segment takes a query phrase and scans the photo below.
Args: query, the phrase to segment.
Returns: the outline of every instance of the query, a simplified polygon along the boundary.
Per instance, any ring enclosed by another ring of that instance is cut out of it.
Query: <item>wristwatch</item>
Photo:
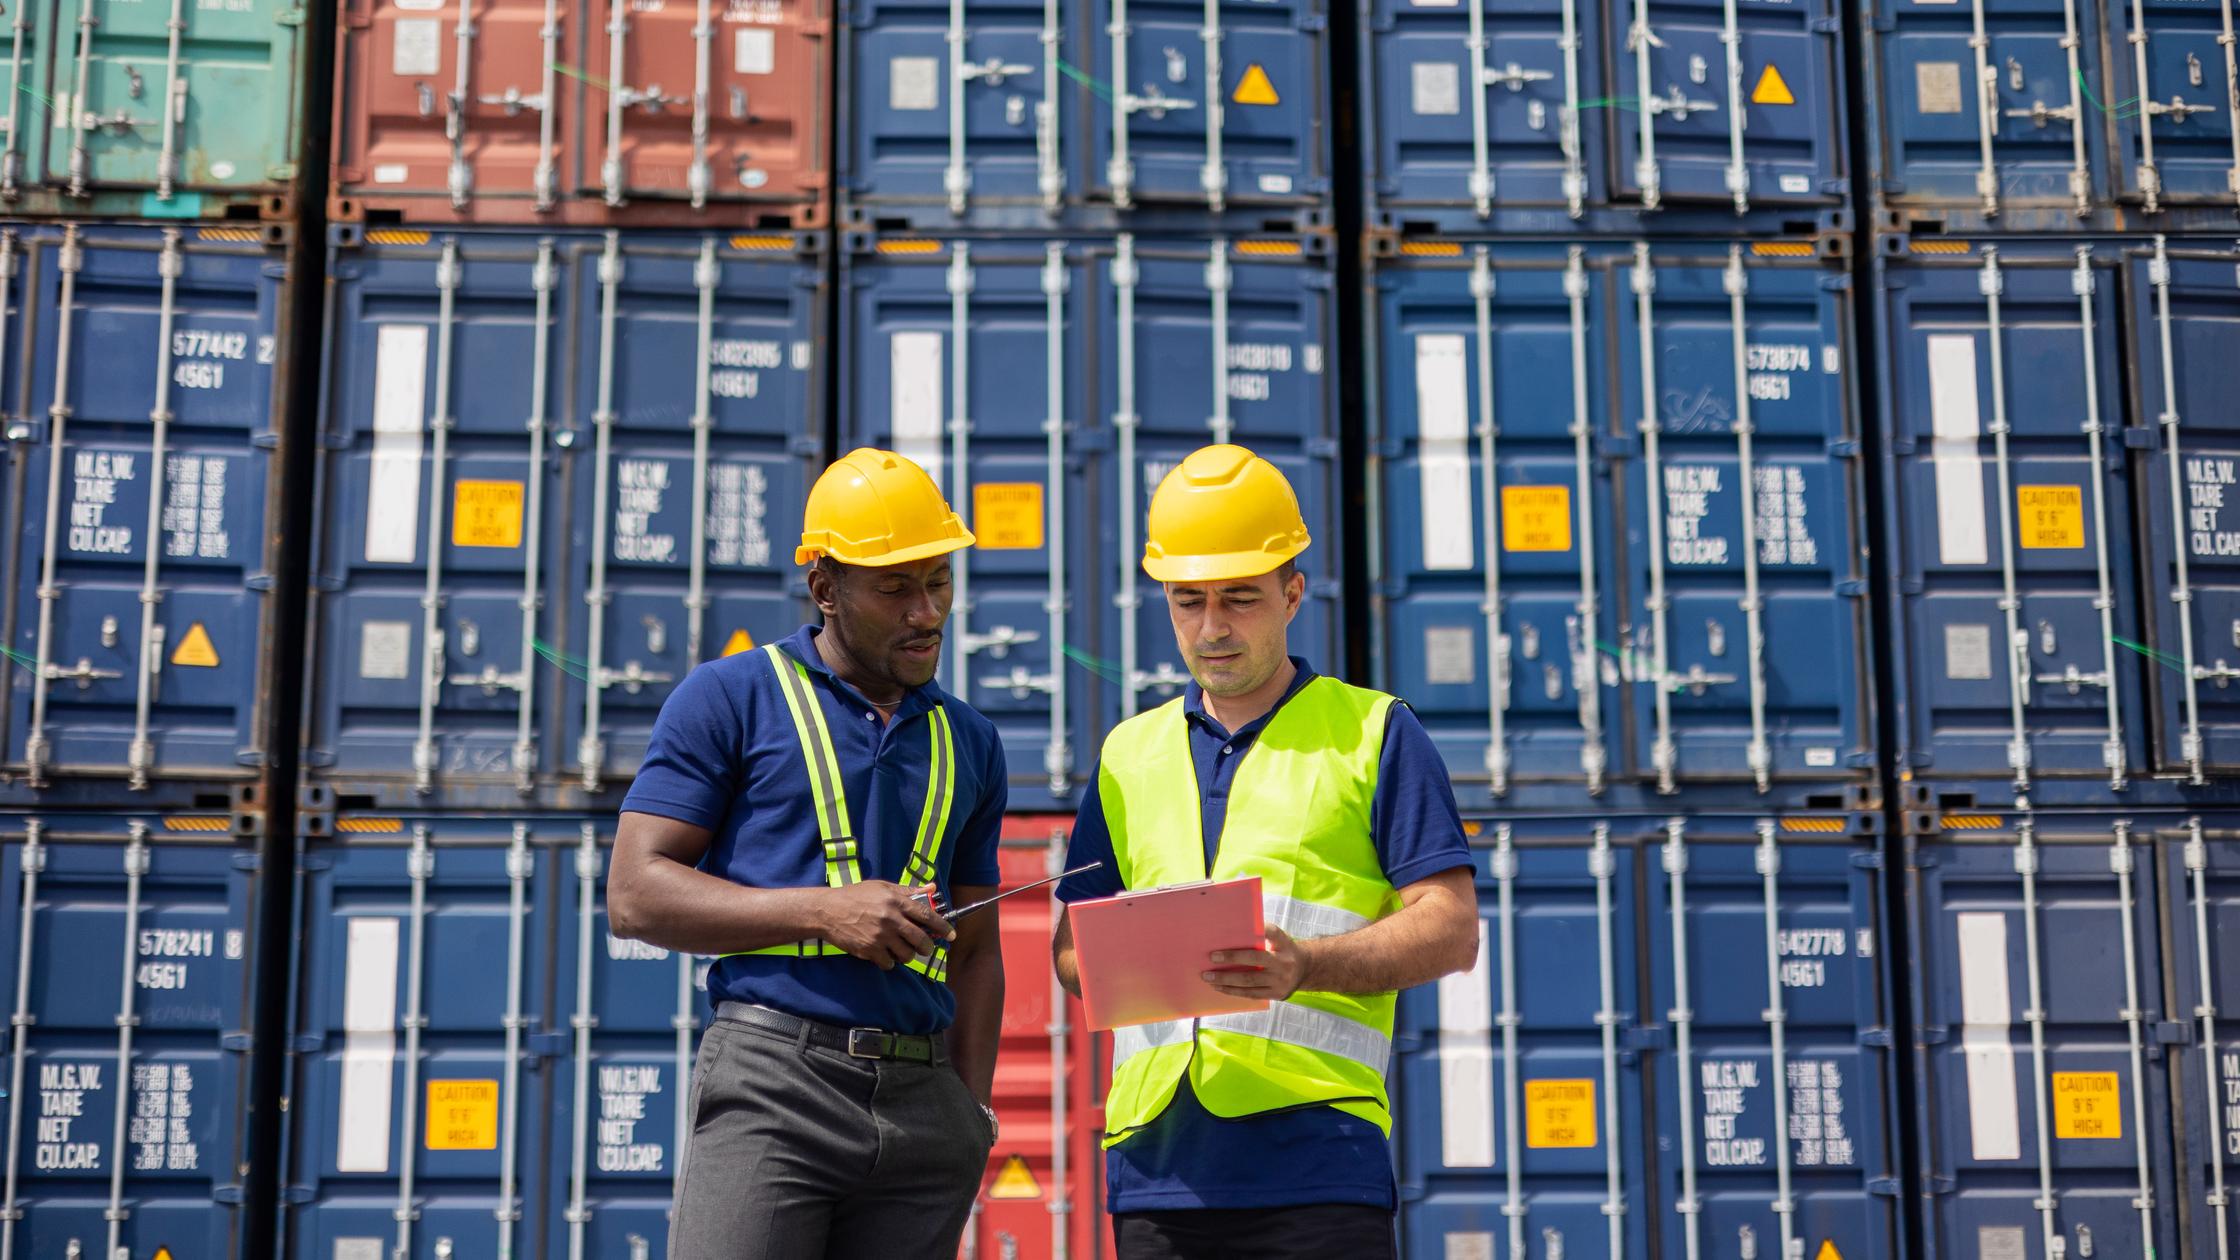
[[[996,1140],[1000,1128],[997,1114],[994,1109],[984,1104],[979,1104],[981,1110],[987,1119],[990,1128],[991,1144]]]

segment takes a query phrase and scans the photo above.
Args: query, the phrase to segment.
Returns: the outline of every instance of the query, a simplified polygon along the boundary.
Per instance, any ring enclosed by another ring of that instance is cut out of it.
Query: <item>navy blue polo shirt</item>
[[[1207,1112],[1185,1079],[1169,1107],[1152,1122],[1106,1153],[1109,1210],[1116,1212],[1282,1207],[1332,1202],[1394,1208],[1396,1201],[1388,1142],[1376,1125],[1331,1107],[1313,1107],[1224,1120]],[[1387,722],[1371,813],[1372,839],[1386,878],[1397,888],[1472,863],[1444,763],[1417,717],[1403,705],[1393,705]],[[1293,656],[1297,677],[1271,713],[1231,733],[1205,711],[1202,689],[1191,683],[1184,700],[1209,870],[1218,850],[1236,770],[1274,714],[1316,676],[1306,662]],[[1124,892],[1093,776],[1071,835],[1067,867],[1102,860],[1103,868],[1062,882],[1058,898],[1069,903]]]
[[[643,764],[621,808],[677,820],[715,833],[699,869],[754,888],[823,887],[826,881],[812,789],[797,734],[769,658],[754,650],[705,663],[692,670],[661,707]],[[813,644],[820,628],[806,625],[779,646],[807,667],[835,750],[865,879],[899,880],[915,839],[929,785],[931,710],[942,707],[950,719],[955,751],[955,791],[936,864],[939,888],[999,884],[997,842],[1007,799],[1006,768],[996,730],[987,719],[931,682],[910,691],[887,723],[864,697],[825,667]],[[851,956],[807,958],[757,955],[718,958],[708,974],[710,999],[743,1001],[834,1024],[924,1035],[945,1030],[955,1018],[950,988],[905,967],[888,971]]]

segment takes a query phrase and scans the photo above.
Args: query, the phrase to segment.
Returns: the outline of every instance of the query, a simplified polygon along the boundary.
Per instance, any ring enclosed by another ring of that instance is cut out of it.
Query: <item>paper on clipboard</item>
[[[1100,1031],[1155,1022],[1266,1009],[1266,1000],[1237,998],[1212,989],[1202,978],[1211,951],[1261,948],[1264,936],[1260,878],[1254,877],[1186,884],[1075,903],[1069,909],[1086,1018],[1091,1028]]]

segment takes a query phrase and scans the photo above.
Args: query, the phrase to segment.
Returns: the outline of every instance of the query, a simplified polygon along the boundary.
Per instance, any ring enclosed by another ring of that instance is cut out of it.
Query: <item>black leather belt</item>
[[[860,1059],[941,1065],[948,1061],[944,1041],[940,1036],[899,1034],[871,1028],[847,1028],[798,1017],[766,1007],[735,1001],[723,1001],[716,1006],[716,1017],[755,1027]]]

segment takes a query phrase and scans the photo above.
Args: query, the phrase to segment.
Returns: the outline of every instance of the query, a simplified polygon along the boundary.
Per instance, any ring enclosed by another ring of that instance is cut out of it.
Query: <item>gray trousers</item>
[[[704,1034],[693,1076],[690,1138],[683,1176],[676,1189],[669,1260],[954,1260],[994,1140],[987,1119],[953,1066],[865,1060],[731,1020],[716,1019]]]

